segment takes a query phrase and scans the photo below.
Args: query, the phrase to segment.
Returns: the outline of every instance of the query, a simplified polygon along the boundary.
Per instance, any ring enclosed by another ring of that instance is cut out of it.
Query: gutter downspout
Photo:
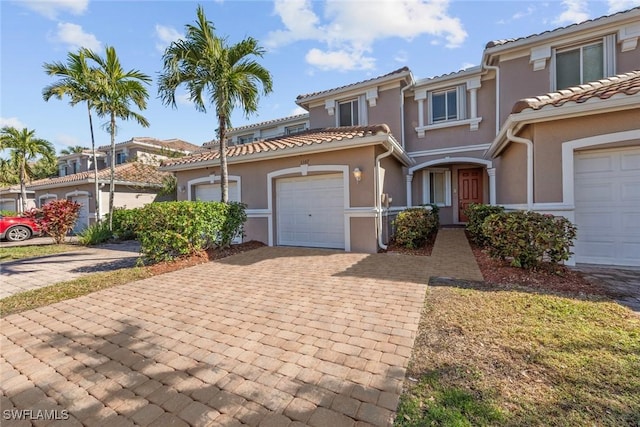
[[[483,66],[484,68],[496,71],[496,99],[495,106],[496,104],[495,121],[495,129],[496,135],[498,135],[500,128],[500,78],[499,80],[500,74],[500,70],[498,66],[493,66],[488,64],[488,57]]]
[[[376,157],[374,170],[375,172],[375,181],[374,185],[375,193],[375,207],[377,216],[376,225],[377,230],[378,244],[381,249],[387,249],[387,245],[384,244],[382,240],[383,236],[382,235],[382,191],[381,193],[382,187],[379,182],[380,178],[380,161],[384,158],[390,156],[394,150],[394,146],[390,144],[389,151],[381,154]]]
[[[533,210],[533,180],[534,176],[533,171],[533,143],[531,140],[524,138],[515,136],[512,129],[510,127],[507,131],[507,139],[513,142],[518,143],[525,144],[527,147],[527,206],[528,210]]]
[[[410,71],[410,76],[411,80],[408,85],[401,89],[401,102],[400,106],[401,124],[401,147],[405,150],[405,128],[404,105],[404,92],[411,88],[415,86],[415,81],[412,73]]]

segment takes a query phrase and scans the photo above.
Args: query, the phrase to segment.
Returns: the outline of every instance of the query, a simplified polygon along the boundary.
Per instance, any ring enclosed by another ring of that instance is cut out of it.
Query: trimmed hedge
[[[489,240],[485,235],[482,228],[483,223],[489,215],[503,213],[505,209],[501,206],[495,206],[484,204],[478,204],[472,203],[464,210],[464,214],[467,216],[468,220],[466,225],[466,229],[469,234],[472,241],[479,246],[486,246]]]
[[[137,227],[140,225],[139,218],[141,208],[128,209],[124,208],[115,208],[113,211],[112,232],[114,237],[119,240],[133,240],[137,238]],[[108,218],[104,221],[108,224]]]
[[[428,205],[418,208],[409,208],[399,213],[393,222],[395,230],[395,240],[396,244],[412,249],[421,247],[438,231],[439,222],[438,207],[433,205]]]
[[[196,202],[182,201],[180,202],[166,202],[149,204],[142,208],[135,214],[138,225],[135,229],[141,244],[141,251],[145,258],[152,262],[157,262],[169,260],[218,246],[225,247],[231,244],[232,240],[242,232],[242,226],[246,220],[245,204],[232,202],[227,204],[220,202]]]
[[[563,217],[555,217],[549,214],[543,214],[527,211],[514,211],[491,214],[485,220],[482,226],[482,231],[489,244],[489,255],[495,258],[511,260],[511,264],[516,267],[531,269],[537,266],[541,261],[545,260],[554,264],[568,260],[572,253],[570,249],[576,236],[577,227]]]

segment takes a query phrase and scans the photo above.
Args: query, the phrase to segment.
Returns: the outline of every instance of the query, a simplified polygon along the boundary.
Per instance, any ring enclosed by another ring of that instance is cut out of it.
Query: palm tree
[[[96,79],[91,68],[87,64],[85,52],[81,50],[77,53],[68,52],[66,65],[60,62],[45,63],[44,66],[45,71],[48,75],[62,77],[59,81],[43,88],[43,99],[47,101],[54,96],[58,99],[62,99],[67,94],[70,98],[70,104],[73,106],[81,102],[86,102],[88,113],[91,138],[91,145],[94,174],[94,185],[96,221],[100,223],[100,203],[98,177],[98,165],[92,119],[92,110],[93,104],[97,98],[97,86]],[[60,154],[69,154],[82,151],[83,147],[77,146],[69,150],[62,150]],[[76,150],[80,147],[80,151]]]
[[[139,110],[146,109],[146,102],[149,95],[144,85],[151,81],[150,77],[137,70],[124,71],[114,48],[107,45],[105,58],[87,49],[82,50],[87,57],[95,62],[97,66],[94,70],[97,86],[98,97],[94,102],[94,108],[100,117],[108,116],[109,120],[107,127],[110,133],[111,140],[110,174],[109,209],[109,229],[112,230],[112,220],[115,186],[114,180],[115,174],[115,151],[116,119],[128,120],[132,118],[144,127],[148,127],[149,123],[146,118],[130,109],[132,101]]]
[[[35,130],[29,130],[26,128],[20,131],[13,127],[3,127],[0,133],[0,149],[10,151],[10,162],[18,167],[20,187],[22,200],[22,212],[27,211],[26,181],[32,175],[32,171],[28,162],[40,156],[50,159],[55,157],[55,151],[53,146],[49,141],[35,137]]]
[[[247,116],[257,111],[259,96],[258,82],[262,85],[264,96],[272,91],[272,79],[270,73],[253,59],[253,56],[262,57],[265,51],[254,38],[249,37],[236,44],[228,45],[226,38],[217,37],[214,32],[215,28],[206,18],[203,7],[198,6],[196,25],[186,25],[186,38],[172,42],[163,55],[163,71],[160,75],[159,94],[164,104],[176,107],[175,93],[178,87],[184,83],[188,89],[189,97],[198,111],[207,113],[203,96],[204,91],[208,97],[209,104],[215,107],[217,117],[221,172],[221,200],[228,203],[228,178],[226,152],[226,130],[231,124],[230,117],[234,108],[239,105]]]
[[[88,148],[77,145],[75,146],[70,146],[67,148],[63,149],[60,151],[60,155],[66,155],[78,153],[82,153],[86,150],[88,149]]]

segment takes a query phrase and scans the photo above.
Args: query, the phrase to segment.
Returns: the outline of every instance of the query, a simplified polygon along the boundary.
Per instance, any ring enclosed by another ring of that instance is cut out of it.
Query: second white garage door
[[[618,265],[640,266],[640,147],[623,149],[590,151],[575,154],[575,217],[578,233],[575,250],[576,262]]]
[[[277,245],[333,248],[345,249],[344,210],[344,191],[343,178],[341,174],[278,179],[276,185],[277,233]]]

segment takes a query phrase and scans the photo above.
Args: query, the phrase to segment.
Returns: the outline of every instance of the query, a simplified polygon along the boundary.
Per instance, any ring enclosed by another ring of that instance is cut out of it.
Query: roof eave
[[[564,119],[588,115],[633,109],[640,109],[640,92],[633,95],[617,95],[605,100],[594,98],[583,103],[570,102],[560,106],[547,105],[539,109],[526,109],[519,113],[510,114],[499,133],[493,141],[486,153],[486,157],[494,158],[500,154],[508,144],[507,132],[510,128],[515,133],[520,130],[527,124],[537,123],[560,119]]]

